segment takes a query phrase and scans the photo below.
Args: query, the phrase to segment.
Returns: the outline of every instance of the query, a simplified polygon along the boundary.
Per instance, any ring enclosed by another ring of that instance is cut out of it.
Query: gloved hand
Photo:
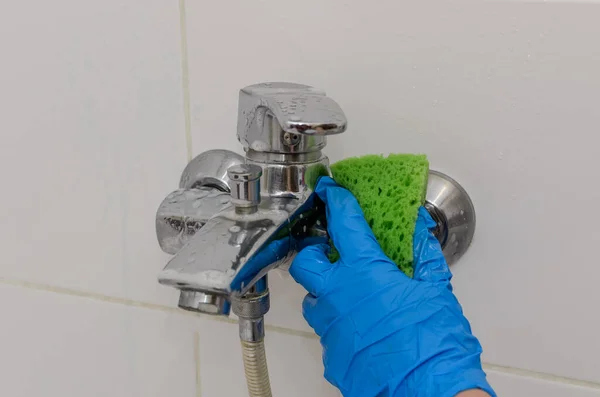
[[[412,396],[451,397],[464,390],[481,389],[495,397],[480,363],[481,346],[474,336],[450,285],[451,275],[438,242],[428,229],[436,225],[424,208],[419,211],[414,238],[414,279],[406,277],[382,251],[365,219],[362,211],[353,195],[329,178],[320,178],[315,192],[325,202],[329,234],[340,255],[340,260],[332,265],[328,259],[326,243],[302,249],[293,262],[289,272],[309,293],[303,301],[303,314],[309,324],[321,338],[326,379],[340,390],[345,397],[389,397]]]

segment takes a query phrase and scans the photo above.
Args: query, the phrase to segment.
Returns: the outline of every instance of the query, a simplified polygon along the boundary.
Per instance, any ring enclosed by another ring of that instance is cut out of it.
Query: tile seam
[[[191,113],[189,79],[189,61],[188,56],[187,33],[186,4],[184,0],[179,0],[180,29],[181,49],[181,63],[182,79],[183,99],[186,147],[187,162],[192,161],[193,151],[191,128]]]
[[[158,304],[142,302],[129,299],[109,296],[96,293],[92,293],[66,288],[21,280],[11,279],[0,277],[0,284],[7,285],[40,291],[75,297],[85,298],[98,301],[131,307],[177,314],[184,316],[197,317],[212,321],[234,324],[238,322],[234,319],[207,315],[185,311],[178,308]],[[526,378],[542,380],[567,385],[582,387],[600,391],[600,382],[596,382],[583,380],[536,371],[484,362],[483,366],[485,370],[518,376]],[[282,334],[310,339],[318,339],[318,337],[312,332],[271,325],[266,325],[266,330],[270,332],[276,332]]]

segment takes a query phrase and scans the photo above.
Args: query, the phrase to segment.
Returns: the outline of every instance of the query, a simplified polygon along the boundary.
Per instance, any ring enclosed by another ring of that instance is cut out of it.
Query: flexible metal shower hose
[[[241,340],[243,360],[248,390],[250,397],[272,397],[269,377],[264,345],[264,340],[256,342],[249,342]]]

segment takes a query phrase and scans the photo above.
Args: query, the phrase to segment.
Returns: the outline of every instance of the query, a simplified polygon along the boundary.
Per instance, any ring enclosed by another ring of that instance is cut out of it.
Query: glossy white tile
[[[163,397],[172,395],[192,397],[196,395],[195,359],[194,354],[195,330],[190,318],[186,316],[74,297],[48,292],[0,284],[0,311],[2,315],[2,326],[0,330],[0,370],[3,375],[0,394],[15,397],[50,396],[112,396],[116,397],[147,396]]]
[[[598,215],[582,208],[593,208],[600,194],[594,183],[599,140],[594,128],[600,123],[596,107],[599,84],[600,55],[589,46],[589,40],[600,35],[600,6],[593,4],[557,4],[465,1],[410,4],[392,1],[378,2],[376,6],[340,0],[325,3],[312,0],[295,5],[269,0],[258,3],[236,2],[211,4],[210,13],[203,2],[188,2],[188,39],[194,146],[196,154],[208,147],[240,148],[235,139],[238,88],[257,82],[284,80],[310,84],[322,88],[344,108],[349,120],[349,129],[344,135],[330,138],[326,151],[333,160],[355,155],[394,152],[428,153],[432,166],[460,180],[476,203],[478,223],[474,246],[454,269],[456,290],[477,335],[484,345],[484,359],[489,362],[600,382],[599,373],[594,370],[600,347],[595,341],[600,325],[596,312],[596,282],[600,269],[594,265]],[[289,303],[282,304],[268,318],[270,324],[306,329],[301,320],[300,305],[304,292],[289,280],[274,286]]]
[[[269,280],[269,285],[271,297],[271,307],[269,312],[266,317],[267,323],[297,330],[305,331],[313,333],[312,329],[304,319],[302,313],[302,302],[307,293],[302,286],[295,282],[287,270],[278,269],[270,273]]]
[[[3,52],[0,98],[1,116],[0,172],[5,188],[0,196],[0,238],[3,255],[0,276],[139,300],[170,304],[177,301],[175,292],[157,285],[156,275],[168,258],[159,250],[154,231],[154,215],[162,199],[176,187],[186,159],[182,98],[179,11],[177,1],[163,0],[135,1],[110,0],[90,3],[71,0],[8,2],[0,7],[0,46]]]

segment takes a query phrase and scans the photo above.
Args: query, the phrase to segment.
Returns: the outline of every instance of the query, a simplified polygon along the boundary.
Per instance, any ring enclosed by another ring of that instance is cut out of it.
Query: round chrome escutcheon
[[[430,170],[429,175],[425,207],[437,224],[434,234],[441,244],[446,261],[450,265],[456,262],[468,249],[474,236],[476,221],[474,205],[464,188],[452,178],[438,171]]]

